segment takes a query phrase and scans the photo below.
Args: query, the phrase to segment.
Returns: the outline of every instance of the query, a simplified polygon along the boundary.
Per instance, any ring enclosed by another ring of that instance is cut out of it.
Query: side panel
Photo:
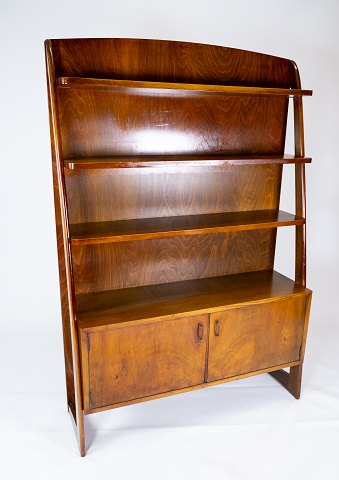
[[[58,113],[55,89],[55,68],[50,40],[46,40],[45,44],[46,66],[51,143],[55,210],[58,251],[59,272],[63,329],[66,375],[68,409],[71,416],[77,437],[81,456],[85,456],[85,437],[81,391],[80,372],[80,361],[78,339],[78,334],[76,326],[74,290],[73,283],[71,254],[68,243],[69,236],[67,203],[62,164],[62,149],[60,139],[60,131],[58,121]]]

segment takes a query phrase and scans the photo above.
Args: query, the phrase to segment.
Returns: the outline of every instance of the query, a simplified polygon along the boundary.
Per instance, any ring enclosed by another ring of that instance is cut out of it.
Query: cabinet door
[[[254,304],[226,310],[219,313],[213,313],[210,317],[210,330],[208,368],[208,382],[243,374],[292,362],[299,360],[305,319],[305,297],[297,297],[264,303]]]
[[[208,325],[208,315],[194,316],[127,326],[119,326],[107,331],[99,331],[91,333],[82,333],[82,358],[84,381],[84,395],[85,411],[103,407],[114,404],[199,384],[204,382]]]

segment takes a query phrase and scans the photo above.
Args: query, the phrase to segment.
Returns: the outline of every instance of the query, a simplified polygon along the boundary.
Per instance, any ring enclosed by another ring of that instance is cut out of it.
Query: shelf
[[[125,80],[89,78],[75,77],[61,77],[57,79],[57,87],[62,88],[76,88],[99,89],[113,89],[118,90],[133,89],[137,91],[148,89],[164,90],[175,93],[188,91],[188,92],[220,94],[229,95],[248,95],[255,96],[259,95],[272,96],[308,96],[312,95],[312,91],[308,90],[281,88],[267,88],[243,86],[210,85],[202,84],[190,84],[182,83],[160,82]]]
[[[218,154],[214,155],[206,154],[207,155],[200,154],[198,155],[157,155],[121,156],[64,158],[64,164],[65,168],[70,170],[83,169],[127,168],[147,168],[176,167],[188,166],[191,167],[221,167],[229,165],[248,165],[271,164],[284,164],[311,163],[312,159],[309,157],[298,157],[291,155],[276,156],[264,155],[226,155]]]
[[[170,315],[179,316],[190,313],[198,314],[221,310],[228,306],[245,303],[265,301],[275,298],[306,294],[309,290],[275,271],[260,271],[254,272],[156,285],[76,295],[78,327],[83,330],[95,328],[103,330],[117,324],[138,322],[140,320],[152,320]]]
[[[283,211],[267,210],[255,211],[231,212],[224,213],[150,218],[102,222],[74,224],[70,226],[70,230],[72,245],[107,243],[181,236],[204,234],[221,232],[272,228],[283,226],[301,225],[305,223],[304,219]]]

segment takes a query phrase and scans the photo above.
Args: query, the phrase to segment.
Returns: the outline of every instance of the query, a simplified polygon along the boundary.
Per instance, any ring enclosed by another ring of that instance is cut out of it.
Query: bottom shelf
[[[82,294],[76,296],[78,326],[83,330],[92,328],[105,329],[112,325],[119,323],[131,323],[146,319],[153,320],[157,318],[187,314],[200,314],[221,310],[227,306],[276,298],[294,295],[303,294],[309,290],[275,271],[258,271],[246,273],[164,284]]]

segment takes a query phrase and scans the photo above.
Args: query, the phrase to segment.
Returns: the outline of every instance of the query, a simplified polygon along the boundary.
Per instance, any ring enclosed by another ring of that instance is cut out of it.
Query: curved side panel
[[[76,318],[71,255],[69,243],[69,231],[66,200],[64,176],[61,166],[61,148],[57,117],[57,109],[55,97],[55,80],[53,59],[50,41],[45,41],[45,48],[47,76],[52,155],[53,177],[58,254],[60,285],[65,361],[68,408],[70,414],[73,419],[79,445],[81,457],[85,455],[85,439],[81,389],[80,382],[80,362]]]
[[[295,250],[295,281],[306,287],[306,221],[304,225],[296,227]],[[295,149],[295,155],[300,157],[305,155],[304,138],[303,109],[303,102],[302,97],[294,97],[294,127]],[[297,164],[295,166],[295,201],[296,215],[301,216],[306,219],[306,188],[305,165]],[[297,88],[301,88],[301,83],[297,65],[293,62],[295,78]]]

